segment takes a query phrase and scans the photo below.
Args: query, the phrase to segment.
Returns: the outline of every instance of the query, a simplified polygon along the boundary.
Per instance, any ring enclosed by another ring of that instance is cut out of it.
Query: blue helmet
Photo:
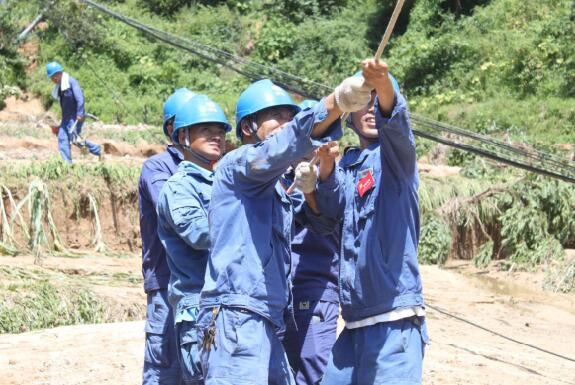
[[[186,88],[180,88],[170,95],[164,104],[163,109],[163,130],[165,135],[168,136],[167,127],[168,121],[174,117],[181,106],[197,94],[194,93]]]
[[[399,94],[400,92],[400,88],[398,83],[394,76],[389,72],[388,71],[388,75],[392,83],[393,88],[396,94]],[[357,77],[363,76],[363,72],[362,71],[358,71],[352,76]]]
[[[225,128],[225,132],[229,132],[231,127],[221,107],[210,99],[208,96],[199,94],[190,99],[182,105],[175,115],[174,128],[172,136],[174,143],[179,144],[178,135],[178,131],[183,128],[197,124],[210,123],[218,123],[223,124]]]
[[[46,70],[48,78],[49,78],[53,77],[56,73],[65,71],[64,70],[64,67],[63,69],[62,65],[55,61],[51,62],[46,65]]]
[[[236,107],[236,136],[241,139],[241,130],[240,122],[246,117],[270,107],[286,106],[293,107],[298,113],[300,109],[294,102],[289,94],[282,88],[274,84],[268,79],[264,79],[252,83],[247,89],[243,91],[238,100]]]
[[[305,99],[307,100],[304,100],[298,105],[301,110],[305,110],[304,109],[313,107],[314,105],[318,103],[318,101],[310,99]]]

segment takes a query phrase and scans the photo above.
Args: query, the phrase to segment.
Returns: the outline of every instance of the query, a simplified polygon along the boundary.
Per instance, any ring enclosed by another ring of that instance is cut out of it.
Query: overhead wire
[[[488,136],[476,133],[422,116],[418,114],[410,113],[414,127],[413,131],[415,135],[488,158],[529,171],[560,179],[567,182],[575,183],[575,165],[569,161],[548,153],[535,149],[527,150],[518,146],[511,145]],[[134,19],[121,14],[91,0],[79,0],[82,2],[118,20],[167,44],[187,51],[204,59],[226,67],[254,81],[264,78],[269,78],[277,84],[290,91],[309,98],[319,99],[332,91],[333,87],[326,85],[288,73],[267,65],[251,61],[226,51],[174,35],[142,23]],[[478,142],[478,145],[472,145],[459,140],[454,140],[453,136]]]
[[[475,140],[478,140],[485,143],[500,147],[505,150],[519,155],[523,154],[535,160],[541,158],[548,160],[554,165],[563,169],[569,172],[575,172],[575,167],[569,160],[547,153],[534,149],[522,150],[517,147],[501,141],[498,141],[486,135],[464,130],[455,126],[428,118],[415,113],[410,113],[411,119],[416,122],[427,127],[433,128],[440,131],[449,133]]]
[[[87,60],[83,63],[85,63],[92,73],[98,80],[102,84],[109,90],[115,103],[121,107],[127,115],[131,116],[136,122],[140,119],[134,115],[123,102],[113,87],[109,86],[111,85],[99,75],[97,70]],[[72,40],[65,29],[61,28],[59,25],[55,25],[60,33],[69,44],[72,45]],[[52,1],[49,5],[53,5],[56,1]]]
[[[224,65],[236,72],[253,80],[259,80],[266,77],[273,78],[277,84],[303,96],[312,98],[316,98],[327,93],[331,92],[332,88],[314,81],[290,74],[270,66],[245,59],[226,51],[180,37],[144,24],[134,19],[121,14],[91,0],[79,0],[82,2],[141,31],[149,34],[165,43],[190,52],[214,63]]]
[[[426,306],[437,312],[457,320],[475,327],[493,334],[514,343],[521,345],[526,346],[539,351],[562,359],[568,361],[575,363],[575,358],[570,357],[560,354],[548,350],[535,345],[517,340],[504,334],[500,333],[488,328],[481,325],[477,323],[456,315],[437,306],[431,305],[426,302]]]

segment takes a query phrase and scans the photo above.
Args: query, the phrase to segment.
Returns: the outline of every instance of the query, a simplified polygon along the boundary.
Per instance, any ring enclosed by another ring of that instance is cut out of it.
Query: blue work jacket
[[[168,146],[167,150],[150,158],[144,162],[138,184],[140,219],[140,228],[142,243],[142,271],[144,279],[144,288],[146,292],[168,288],[170,272],[166,259],[165,250],[161,243],[157,233],[157,220],[156,207],[159,194],[164,184],[178,169],[178,165],[183,159],[182,155],[174,146]]]
[[[170,283],[168,289],[170,303],[177,314],[189,307],[199,305],[199,296],[203,284],[210,244],[208,220],[208,209],[211,196],[212,184],[212,172],[202,168],[188,161],[183,161],[179,166],[178,172],[171,177],[164,185],[160,193],[157,206],[158,218],[158,235],[166,251],[167,259],[171,274]]]
[[[70,88],[62,91],[60,87],[58,90],[59,99],[62,111],[61,127],[70,120],[76,120],[77,116],[85,116],[84,103],[84,98],[83,93],[78,81],[69,75]]]
[[[417,255],[420,224],[418,198],[418,175],[414,137],[411,130],[406,102],[402,95],[397,95],[395,106],[389,119],[381,115],[376,99],[376,124],[379,134],[379,141],[364,149],[352,149],[345,154],[335,172],[324,182],[318,184],[317,197],[319,209],[323,214],[342,219],[341,226],[342,233],[340,259],[339,286],[340,303],[344,320],[354,321],[390,311],[397,308],[424,305]],[[374,180],[370,184],[370,172]]]
[[[212,196],[209,212],[212,245],[204,287],[201,296],[201,307],[207,307],[220,305],[246,308],[268,319],[278,327],[284,327],[284,312],[291,300],[289,279],[291,262],[291,243],[293,231],[293,220],[292,201],[281,185],[280,178],[290,165],[297,162],[322,142],[336,139],[341,136],[341,125],[339,120],[335,121],[320,141],[314,141],[310,137],[314,125],[326,118],[328,114],[323,100],[312,108],[300,112],[281,130],[257,144],[243,146],[227,154],[219,163],[215,173]],[[304,211],[312,222],[322,220],[309,212],[305,204]]]

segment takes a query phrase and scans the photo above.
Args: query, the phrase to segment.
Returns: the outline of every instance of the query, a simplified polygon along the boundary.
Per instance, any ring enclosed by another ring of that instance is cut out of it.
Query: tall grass
[[[140,167],[121,164],[108,163],[68,164],[63,161],[57,156],[54,156],[45,161],[33,161],[19,165],[15,167],[11,164],[0,164],[0,174],[5,182],[12,180],[19,181],[33,177],[40,179],[46,182],[51,181],[64,181],[68,183],[77,183],[92,178],[104,178],[111,183],[119,185],[133,184],[137,181],[140,171]]]

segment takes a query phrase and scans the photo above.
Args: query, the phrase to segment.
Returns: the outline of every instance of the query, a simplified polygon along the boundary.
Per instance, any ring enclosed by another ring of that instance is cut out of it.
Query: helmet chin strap
[[[253,116],[251,116],[247,119],[249,119],[247,122],[249,130],[251,134],[254,138],[256,141],[256,143],[260,143],[262,141],[257,132],[258,128],[257,124]]]
[[[185,151],[193,157],[203,163],[212,166],[218,161],[216,160],[211,160],[191,148],[190,144],[189,135],[189,129],[185,129],[185,133],[184,144],[181,144],[183,150]]]

